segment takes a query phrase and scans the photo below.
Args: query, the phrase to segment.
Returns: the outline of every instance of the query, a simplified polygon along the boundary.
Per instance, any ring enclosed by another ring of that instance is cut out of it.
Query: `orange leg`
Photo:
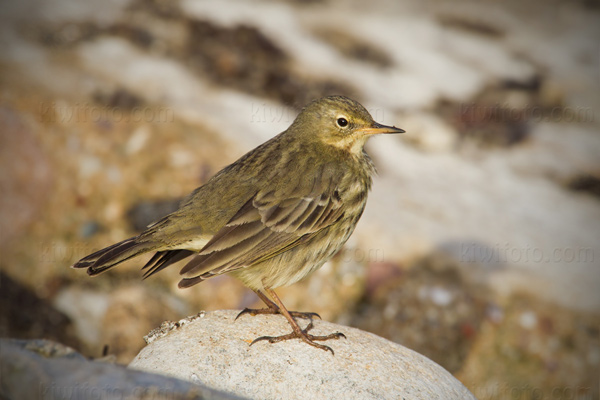
[[[236,318],[247,313],[251,315],[264,314],[282,314],[288,321],[292,328],[292,332],[288,334],[279,336],[261,336],[254,340],[251,345],[259,341],[266,340],[272,343],[293,339],[300,339],[310,345],[326,351],[331,351],[334,355],[334,351],[328,346],[315,343],[315,341],[322,341],[332,339],[346,338],[343,333],[338,332],[323,336],[312,335],[307,332],[313,328],[312,316],[319,316],[315,313],[291,312],[287,310],[275,292],[271,289],[264,289],[270,295],[274,302],[270,300],[267,296],[259,291],[256,292],[261,299],[267,304],[268,308],[256,310],[250,309],[244,309]],[[294,317],[307,318],[311,321],[305,329],[300,328]]]

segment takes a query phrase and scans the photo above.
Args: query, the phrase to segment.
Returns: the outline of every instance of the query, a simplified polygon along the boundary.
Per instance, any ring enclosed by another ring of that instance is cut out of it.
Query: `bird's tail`
[[[72,268],[87,268],[88,275],[93,276],[105,271],[129,259],[147,252],[154,250],[158,247],[157,244],[150,241],[142,241],[137,236],[125,240],[100,250],[94,253],[89,255],[72,265]]]

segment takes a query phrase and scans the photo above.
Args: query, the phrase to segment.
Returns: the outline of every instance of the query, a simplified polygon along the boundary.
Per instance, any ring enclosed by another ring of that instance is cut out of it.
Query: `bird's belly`
[[[242,281],[245,285],[254,290],[261,290],[265,288],[275,288],[290,285],[302,279],[319,268],[327,261],[333,257],[348,239],[353,232],[356,222],[350,219],[345,219],[330,227],[325,229],[306,242],[261,263],[232,272],[232,274]]]

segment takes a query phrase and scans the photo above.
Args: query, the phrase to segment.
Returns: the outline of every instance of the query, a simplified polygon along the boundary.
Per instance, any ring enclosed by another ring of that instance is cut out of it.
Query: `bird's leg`
[[[275,302],[274,304],[278,307],[278,313],[283,314],[292,327],[292,332],[288,334],[280,336],[262,336],[255,339],[251,344],[251,345],[259,341],[266,340],[270,343],[274,343],[291,339],[300,339],[310,345],[326,351],[331,351],[334,355],[334,351],[328,346],[315,343],[315,341],[322,341],[332,339],[338,339],[346,336],[342,333],[338,332],[322,336],[308,334],[308,331],[313,328],[312,318],[306,329],[301,329],[289,311],[285,307],[274,291],[271,289],[265,289]],[[262,294],[262,296],[267,297]]]
[[[280,307],[266,296],[265,294],[258,290],[254,291],[259,297],[267,306],[267,308],[258,309],[254,309],[246,308],[239,313],[236,317],[236,319],[245,314],[249,314],[253,316],[260,314],[283,314],[280,309]],[[297,318],[302,318],[311,319],[315,317],[321,319],[318,313],[311,312],[307,312],[289,311],[291,316]]]

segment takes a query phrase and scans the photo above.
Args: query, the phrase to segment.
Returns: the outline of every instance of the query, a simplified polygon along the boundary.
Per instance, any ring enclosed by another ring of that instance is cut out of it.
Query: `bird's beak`
[[[359,131],[366,135],[381,134],[389,134],[404,133],[404,130],[393,126],[389,126],[383,125],[375,122],[369,127],[359,129]]]

